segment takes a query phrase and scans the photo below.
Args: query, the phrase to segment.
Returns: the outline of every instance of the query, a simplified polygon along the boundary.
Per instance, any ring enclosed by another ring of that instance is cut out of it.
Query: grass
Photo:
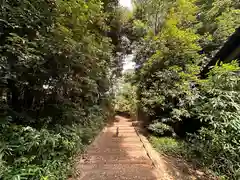
[[[187,152],[188,153],[189,153],[187,148],[186,150],[187,144],[183,141],[181,141],[171,137],[161,137],[151,136],[150,139],[150,141],[154,148],[155,148],[161,153],[173,156],[185,156]]]
[[[197,155],[192,148],[192,145],[182,140],[171,137],[162,137],[150,136],[149,141],[150,139],[150,142],[153,146],[160,154],[174,157],[178,158],[183,159],[198,167],[202,167],[204,166],[201,160]]]
[[[213,176],[218,177],[218,179],[222,180],[226,180],[229,179],[225,176],[220,176],[219,174],[212,170],[210,170],[211,168],[205,164],[204,165],[203,159],[199,158],[190,146],[192,145],[182,140],[177,139],[172,137],[162,137],[150,136],[149,140],[150,142],[153,146],[160,154],[170,156],[174,158],[182,159],[188,162],[196,167],[203,169]]]

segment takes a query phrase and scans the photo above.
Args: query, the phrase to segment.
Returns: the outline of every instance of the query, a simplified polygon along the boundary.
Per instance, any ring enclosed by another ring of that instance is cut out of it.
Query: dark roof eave
[[[236,29],[235,33],[231,36],[229,38],[225,44],[223,46],[216,54],[213,58],[203,69],[200,73],[200,77],[205,78],[212,67],[218,63],[219,65],[221,61],[226,63],[232,61],[230,60],[240,59],[240,27]]]

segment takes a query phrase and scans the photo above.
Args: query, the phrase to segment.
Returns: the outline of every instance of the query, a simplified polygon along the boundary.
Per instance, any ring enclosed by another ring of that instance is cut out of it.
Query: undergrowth
[[[89,144],[96,135],[103,127],[106,117],[100,115],[98,118],[86,125],[75,124],[70,126],[64,126],[58,125],[53,129],[49,129],[45,128],[37,129],[30,126],[26,126],[9,123],[1,124],[0,134],[1,138],[0,145],[0,179],[7,180],[18,180],[22,179],[37,180],[35,179],[44,180],[65,180],[68,176],[72,174],[72,164],[74,155],[83,152],[84,148]]]
[[[165,155],[177,158],[180,158],[192,164],[196,167],[202,168],[203,169],[220,180],[231,180],[225,175],[220,174],[222,173],[217,173],[217,171],[212,171],[213,168],[208,164],[206,163],[198,152],[196,152],[196,147],[194,147],[195,145],[185,141],[171,137],[164,137],[150,136],[149,140],[153,146],[160,154],[165,156]]]
[[[101,128],[107,119],[106,114],[111,108],[112,89],[115,77],[121,72],[120,59],[116,62],[117,54],[115,45],[111,40],[120,41],[120,35],[114,32],[109,37],[110,31],[120,29],[110,21],[119,22],[119,16],[114,14],[117,4],[112,4],[109,9],[110,3],[99,0],[67,0],[3,0],[0,4],[0,130],[0,180],[66,180],[70,174],[71,164],[74,155],[81,153],[86,146]]]
[[[239,132],[240,128],[239,110],[240,106],[239,85],[240,81],[239,74],[239,66],[236,61],[234,61],[228,64],[222,64],[219,66],[215,66],[209,73],[207,79],[196,79],[197,88],[191,88],[190,84],[191,80],[187,80],[188,90],[186,91],[182,91],[183,95],[175,95],[175,101],[177,96],[179,103],[177,104],[167,101],[173,107],[169,114],[169,112],[165,112],[169,118],[159,118],[159,122],[151,124],[149,127],[153,131],[159,136],[164,136],[168,129],[167,126],[160,125],[163,123],[166,124],[172,124],[172,127],[177,135],[183,139],[187,144],[181,142],[177,142],[173,139],[155,139],[154,141],[158,148],[166,153],[177,154],[196,162],[204,167],[211,169],[217,175],[228,179],[239,180],[240,176],[240,140]],[[167,105],[160,104],[164,110]],[[185,131],[183,137],[180,132]],[[176,87],[171,87],[175,90]],[[162,134],[158,132],[163,132]]]
[[[186,147],[186,143],[183,141],[177,140],[173,138],[169,137],[162,137],[160,138],[155,136],[151,136],[150,138],[150,142],[151,142],[154,148],[155,148],[161,153],[174,156],[184,156],[187,152],[185,148]]]

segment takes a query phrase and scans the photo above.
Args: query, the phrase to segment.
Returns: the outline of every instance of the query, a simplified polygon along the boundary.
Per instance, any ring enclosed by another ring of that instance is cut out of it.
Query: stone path
[[[157,173],[155,168],[152,162],[148,156],[146,151],[139,137],[136,132],[132,122],[130,120],[120,116],[116,116],[115,122],[104,129],[100,135],[96,139],[92,145],[88,148],[87,152],[77,166],[78,174],[74,179],[79,180],[157,180]]]

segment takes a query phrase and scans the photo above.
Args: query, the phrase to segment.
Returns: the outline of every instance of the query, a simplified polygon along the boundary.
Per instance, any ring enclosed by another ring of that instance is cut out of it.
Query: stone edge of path
[[[156,168],[156,172],[159,178],[158,177],[158,180],[165,180],[164,176],[165,177],[167,177],[167,175],[165,171],[163,171],[162,166],[162,161],[163,161],[160,156],[158,152],[154,149],[146,137],[140,133],[141,128],[137,127],[134,127],[138,136],[139,136],[140,140],[143,144],[144,148],[145,149],[148,156],[152,162],[154,167]],[[159,177],[164,177],[162,178]]]
[[[105,125],[103,129],[100,131],[99,132],[90,144],[87,145],[87,147],[81,155],[81,157],[80,155],[81,159],[84,159],[84,156],[89,149],[91,147],[97,145],[97,143],[99,139],[102,135],[103,134],[105,133],[108,127]]]
[[[99,139],[104,132],[106,132],[107,128],[107,126],[105,126],[98,134],[94,139],[88,146],[88,148],[86,148],[86,151],[89,150],[87,149],[93,145],[96,145]]]

